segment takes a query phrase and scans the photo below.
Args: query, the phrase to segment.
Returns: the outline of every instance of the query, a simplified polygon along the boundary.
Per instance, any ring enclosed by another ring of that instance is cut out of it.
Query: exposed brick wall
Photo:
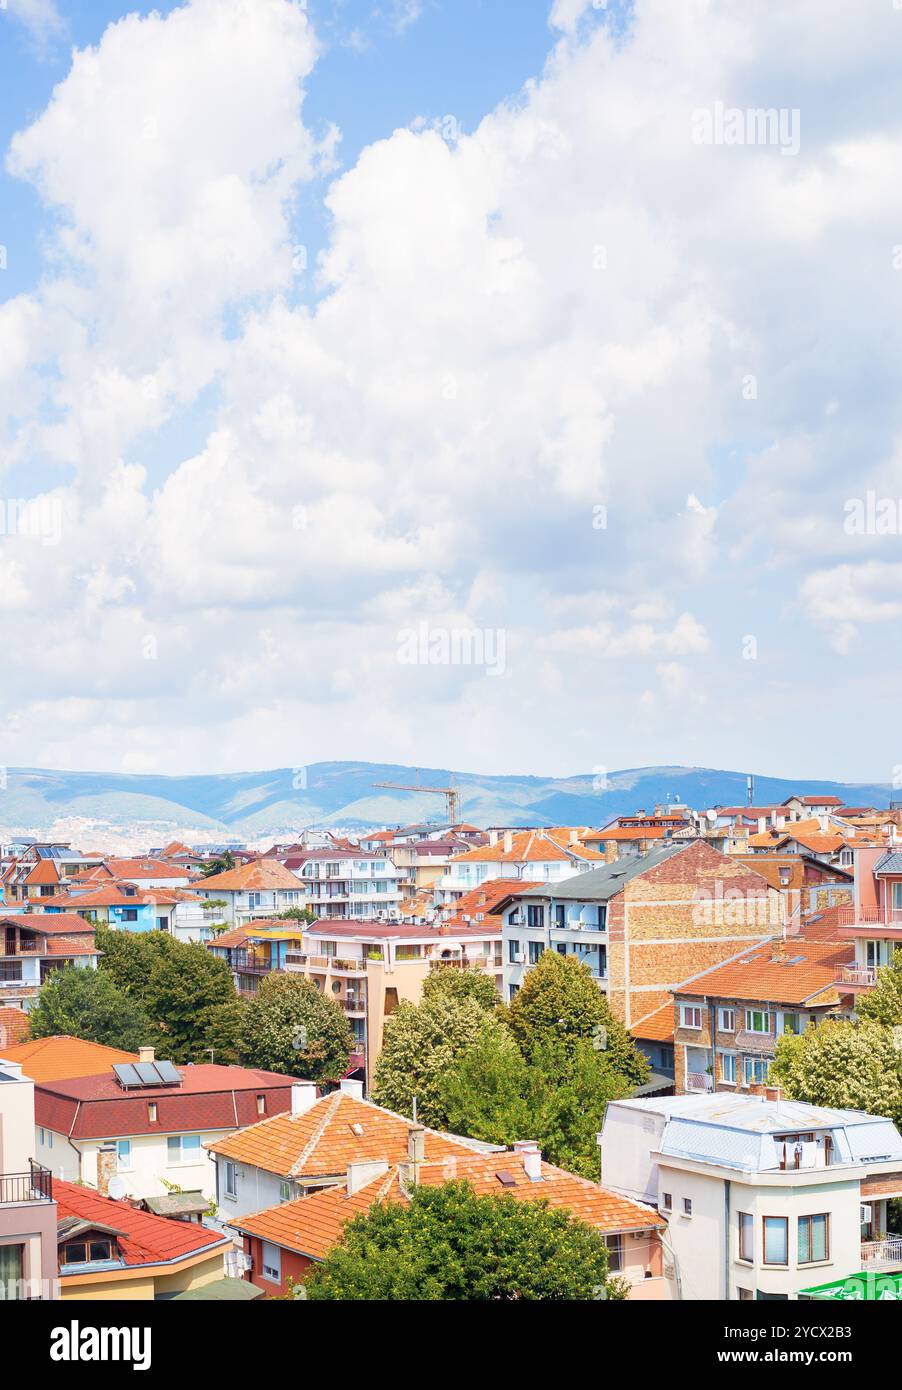
[[[785,919],[785,903],[781,892],[771,888],[750,866],[717,852],[700,839],[663,863],[634,878],[609,904],[607,924],[609,997],[613,1010],[628,1023],[636,1022],[665,1001],[673,987],[713,965],[739,954],[746,944],[779,934]]]

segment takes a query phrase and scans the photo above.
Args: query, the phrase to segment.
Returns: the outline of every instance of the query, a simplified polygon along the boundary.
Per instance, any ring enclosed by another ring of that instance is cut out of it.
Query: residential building
[[[284,859],[285,868],[295,875],[296,887],[299,879],[304,888],[303,906],[308,907],[320,918],[351,918],[374,919],[381,915],[396,920],[400,919],[401,886],[402,874],[387,854],[381,852],[369,853],[359,849],[350,850],[330,848],[304,850],[288,854]]]
[[[225,1261],[233,1242],[219,1231],[197,1224],[159,1216],[70,1181],[56,1181],[54,1185],[58,1214],[56,1237],[58,1248],[60,1297],[66,1302],[108,1300],[146,1301],[171,1298],[184,1292],[203,1289],[225,1277]]]
[[[674,1006],[672,999],[632,1027],[632,1035],[637,1047],[647,1057],[652,1069],[648,1084],[644,1085],[636,1094],[674,1093],[675,1085]]]
[[[256,919],[270,918],[288,909],[306,906],[304,889],[295,875],[275,858],[260,858],[201,880],[198,886],[203,902],[222,902],[222,907],[211,910],[219,921],[224,921],[233,926],[239,926]]]
[[[150,857],[129,859],[110,857],[104,859],[95,867],[89,868],[78,874],[75,881],[96,886],[112,882],[129,882],[145,888],[185,888],[199,876],[189,865]]]
[[[782,895],[748,865],[712,849],[703,839],[667,842],[644,856],[632,856],[604,864],[564,882],[526,891],[512,885],[510,900],[499,902],[493,910],[503,922],[504,994],[509,1000],[546,949],[572,955],[587,964],[618,1016],[631,1028],[670,1000],[672,988],[690,975],[733,956],[745,944],[757,943],[765,935],[782,933],[786,906]]]
[[[587,832],[585,827],[524,830],[489,831],[489,844],[477,846],[456,856],[450,861],[447,872],[435,884],[437,905],[452,905],[465,894],[481,886],[488,880],[500,878],[536,880],[551,883],[559,882],[578,873],[590,865],[603,862],[603,855],[586,845],[582,838]]]
[[[891,962],[895,951],[902,948],[902,851],[894,849],[884,850],[868,847],[859,849],[856,854],[853,903],[849,906],[840,908],[836,915],[841,937],[853,944],[855,957],[840,981],[841,985],[856,994],[874,987],[879,968]]]
[[[319,1098],[312,1081],[293,1085],[290,1110],[209,1142],[208,1148],[217,1170],[217,1203],[222,1219],[234,1224],[234,1219],[324,1188],[344,1184],[349,1166],[363,1176],[374,1163],[401,1163],[406,1157],[410,1121],[362,1098],[362,1082],[346,1078],[337,1090]],[[427,1129],[424,1133],[425,1157],[430,1161],[496,1151],[501,1147]]]
[[[435,1160],[425,1159],[425,1132],[421,1126],[410,1124],[404,1162],[392,1164],[386,1159],[349,1165],[342,1184],[232,1220],[231,1224],[243,1235],[250,1265],[246,1278],[271,1296],[287,1291],[290,1279],[299,1283],[340,1238],[346,1222],[381,1202],[408,1204],[415,1186],[437,1186],[452,1180],[467,1181],[478,1195],[510,1196],[518,1201],[543,1200],[552,1208],[566,1210],[603,1234],[609,1249],[609,1270],[628,1280],[631,1298],[644,1300],[673,1298],[675,1286],[665,1275],[665,1259],[661,1236],[667,1222],[648,1205],[628,1200],[595,1183],[543,1162],[538,1145],[529,1141],[515,1143],[512,1150],[488,1154],[458,1154]]]
[[[753,948],[678,985],[674,990],[674,1023],[675,1081],[677,1093],[743,1090],[766,1081],[778,1039],[784,1034],[798,1035],[827,1017],[845,1014],[835,982],[838,970],[852,959],[852,948],[846,943],[793,938],[765,940]]]
[[[9,906],[34,902],[60,892],[74,877],[101,862],[99,856],[86,856],[61,843],[43,844],[36,843],[26,848],[8,864],[0,877],[3,903]]]
[[[34,1161],[34,1082],[23,1074],[21,1064],[0,1056],[0,1300],[51,1299],[57,1296],[56,1223],[57,1214],[51,1172]]]
[[[771,886],[781,892],[786,902],[786,929],[788,933],[798,931],[802,922],[809,914],[840,905],[852,905],[854,871],[845,865],[828,863],[807,853],[779,853],[767,852],[735,855],[769,882]]]
[[[668,1252],[680,1298],[687,1300],[783,1300],[796,1298],[802,1289],[855,1271],[899,1268],[902,1263],[902,1241],[886,1237],[886,1199],[902,1194],[902,1138],[891,1120],[863,1113],[786,1101],[778,1090],[758,1094],[661,1097],[610,1102],[600,1137],[603,1184],[632,1199],[651,1205],[668,1218]]]
[[[302,924],[280,919],[262,919],[257,921],[249,921],[243,926],[231,928],[215,936],[205,944],[211,955],[226,962],[232,974],[236,992],[250,997],[257,992],[261,981],[274,971],[302,969],[305,964]]]
[[[96,968],[98,957],[93,926],[75,914],[34,913],[0,916],[0,1003],[27,1009],[52,971],[64,965]]]
[[[685,805],[655,806],[653,814],[647,814],[643,809],[631,816],[619,816],[602,829],[585,833],[584,844],[600,851],[607,862],[628,856],[645,854],[657,844],[682,832],[697,833],[693,814]]]
[[[138,1066],[150,1080],[145,1083],[135,1069],[118,1064],[95,1075],[38,1083],[35,1094],[36,1157],[62,1179],[103,1189],[111,1172],[120,1178],[126,1195],[137,1198],[161,1196],[168,1183],[210,1198],[215,1194],[215,1169],[203,1146],[263,1117],[290,1109],[292,1078],[253,1068],[200,1064],[174,1067],[164,1062],[155,1082],[153,1048],[142,1049]]]

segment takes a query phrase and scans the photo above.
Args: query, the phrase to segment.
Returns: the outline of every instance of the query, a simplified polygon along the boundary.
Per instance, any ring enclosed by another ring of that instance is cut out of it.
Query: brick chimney
[[[105,1197],[109,1195],[109,1188],[110,1180],[117,1174],[117,1148],[115,1144],[105,1144],[98,1148],[96,1157],[97,1167],[97,1190],[99,1194]]]
[[[786,942],[781,938],[774,941],[771,948],[771,963],[782,963],[787,960]]]
[[[777,1103],[783,1100],[783,1089],[779,1087],[766,1086],[765,1091],[765,1096],[768,1101]]]

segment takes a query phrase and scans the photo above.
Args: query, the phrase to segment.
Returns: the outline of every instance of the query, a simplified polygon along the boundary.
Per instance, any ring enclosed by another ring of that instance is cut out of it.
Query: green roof
[[[798,1296],[803,1299],[845,1301],[902,1301],[902,1272],[892,1272],[882,1273],[867,1271],[846,1278],[800,1290]]]

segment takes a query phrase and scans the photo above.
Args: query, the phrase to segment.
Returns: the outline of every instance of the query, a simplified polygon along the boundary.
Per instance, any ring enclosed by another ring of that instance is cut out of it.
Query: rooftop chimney
[[[346,1079],[341,1079],[340,1086],[340,1091],[356,1100],[363,1101],[363,1080]]]
[[[138,1054],[139,1062],[144,1063],[153,1063],[155,1059],[155,1048],[152,1046],[140,1046]]]
[[[770,958],[772,963],[782,963],[787,959],[785,942],[782,938],[772,942],[771,956]]]
[[[512,831],[505,831],[504,834],[503,844],[505,853],[510,853],[513,847],[512,840]]]
[[[363,1187],[387,1173],[389,1166],[387,1160],[362,1160],[350,1162],[347,1166],[347,1175],[346,1179],[347,1195],[352,1196]]]
[[[578,844],[579,840],[579,832],[577,828],[572,828],[569,832],[569,844],[572,846]]]
[[[489,831],[489,845],[494,847],[497,843],[498,837],[497,831],[493,829]]]
[[[97,1188],[98,1194],[105,1197],[109,1196],[109,1186],[111,1178],[116,1175],[118,1166],[117,1153],[117,1146],[113,1144],[104,1144],[99,1147],[96,1154],[97,1172]]]
[[[783,1092],[781,1088],[769,1086],[765,1088],[765,1097],[769,1102],[780,1103],[783,1099]]]
[[[821,833],[827,833],[828,829],[828,823],[826,815],[818,815],[818,821]]]
[[[315,1083],[308,1081],[300,1081],[292,1084],[291,1091],[291,1115],[301,1115],[307,1112],[317,1101],[317,1089]]]
[[[541,1158],[541,1153],[537,1142],[530,1140],[514,1141],[513,1148],[515,1153],[519,1153],[522,1157],[525,1174],[531,1182],[538,1182],[542,1181]]]
[[[758,834],[764,834],[767,827],[766,817],[758,817],[757,823],[758,829]]]
[[[416,1184],[418,1180],[418,1167],[424,1160],[424,1144],[425,1130],[423,1126],[418,1124],[410,1124],[408,1128],[408,1141],[407,1152],[411,1171],[410,1175],[412,1183]]]

